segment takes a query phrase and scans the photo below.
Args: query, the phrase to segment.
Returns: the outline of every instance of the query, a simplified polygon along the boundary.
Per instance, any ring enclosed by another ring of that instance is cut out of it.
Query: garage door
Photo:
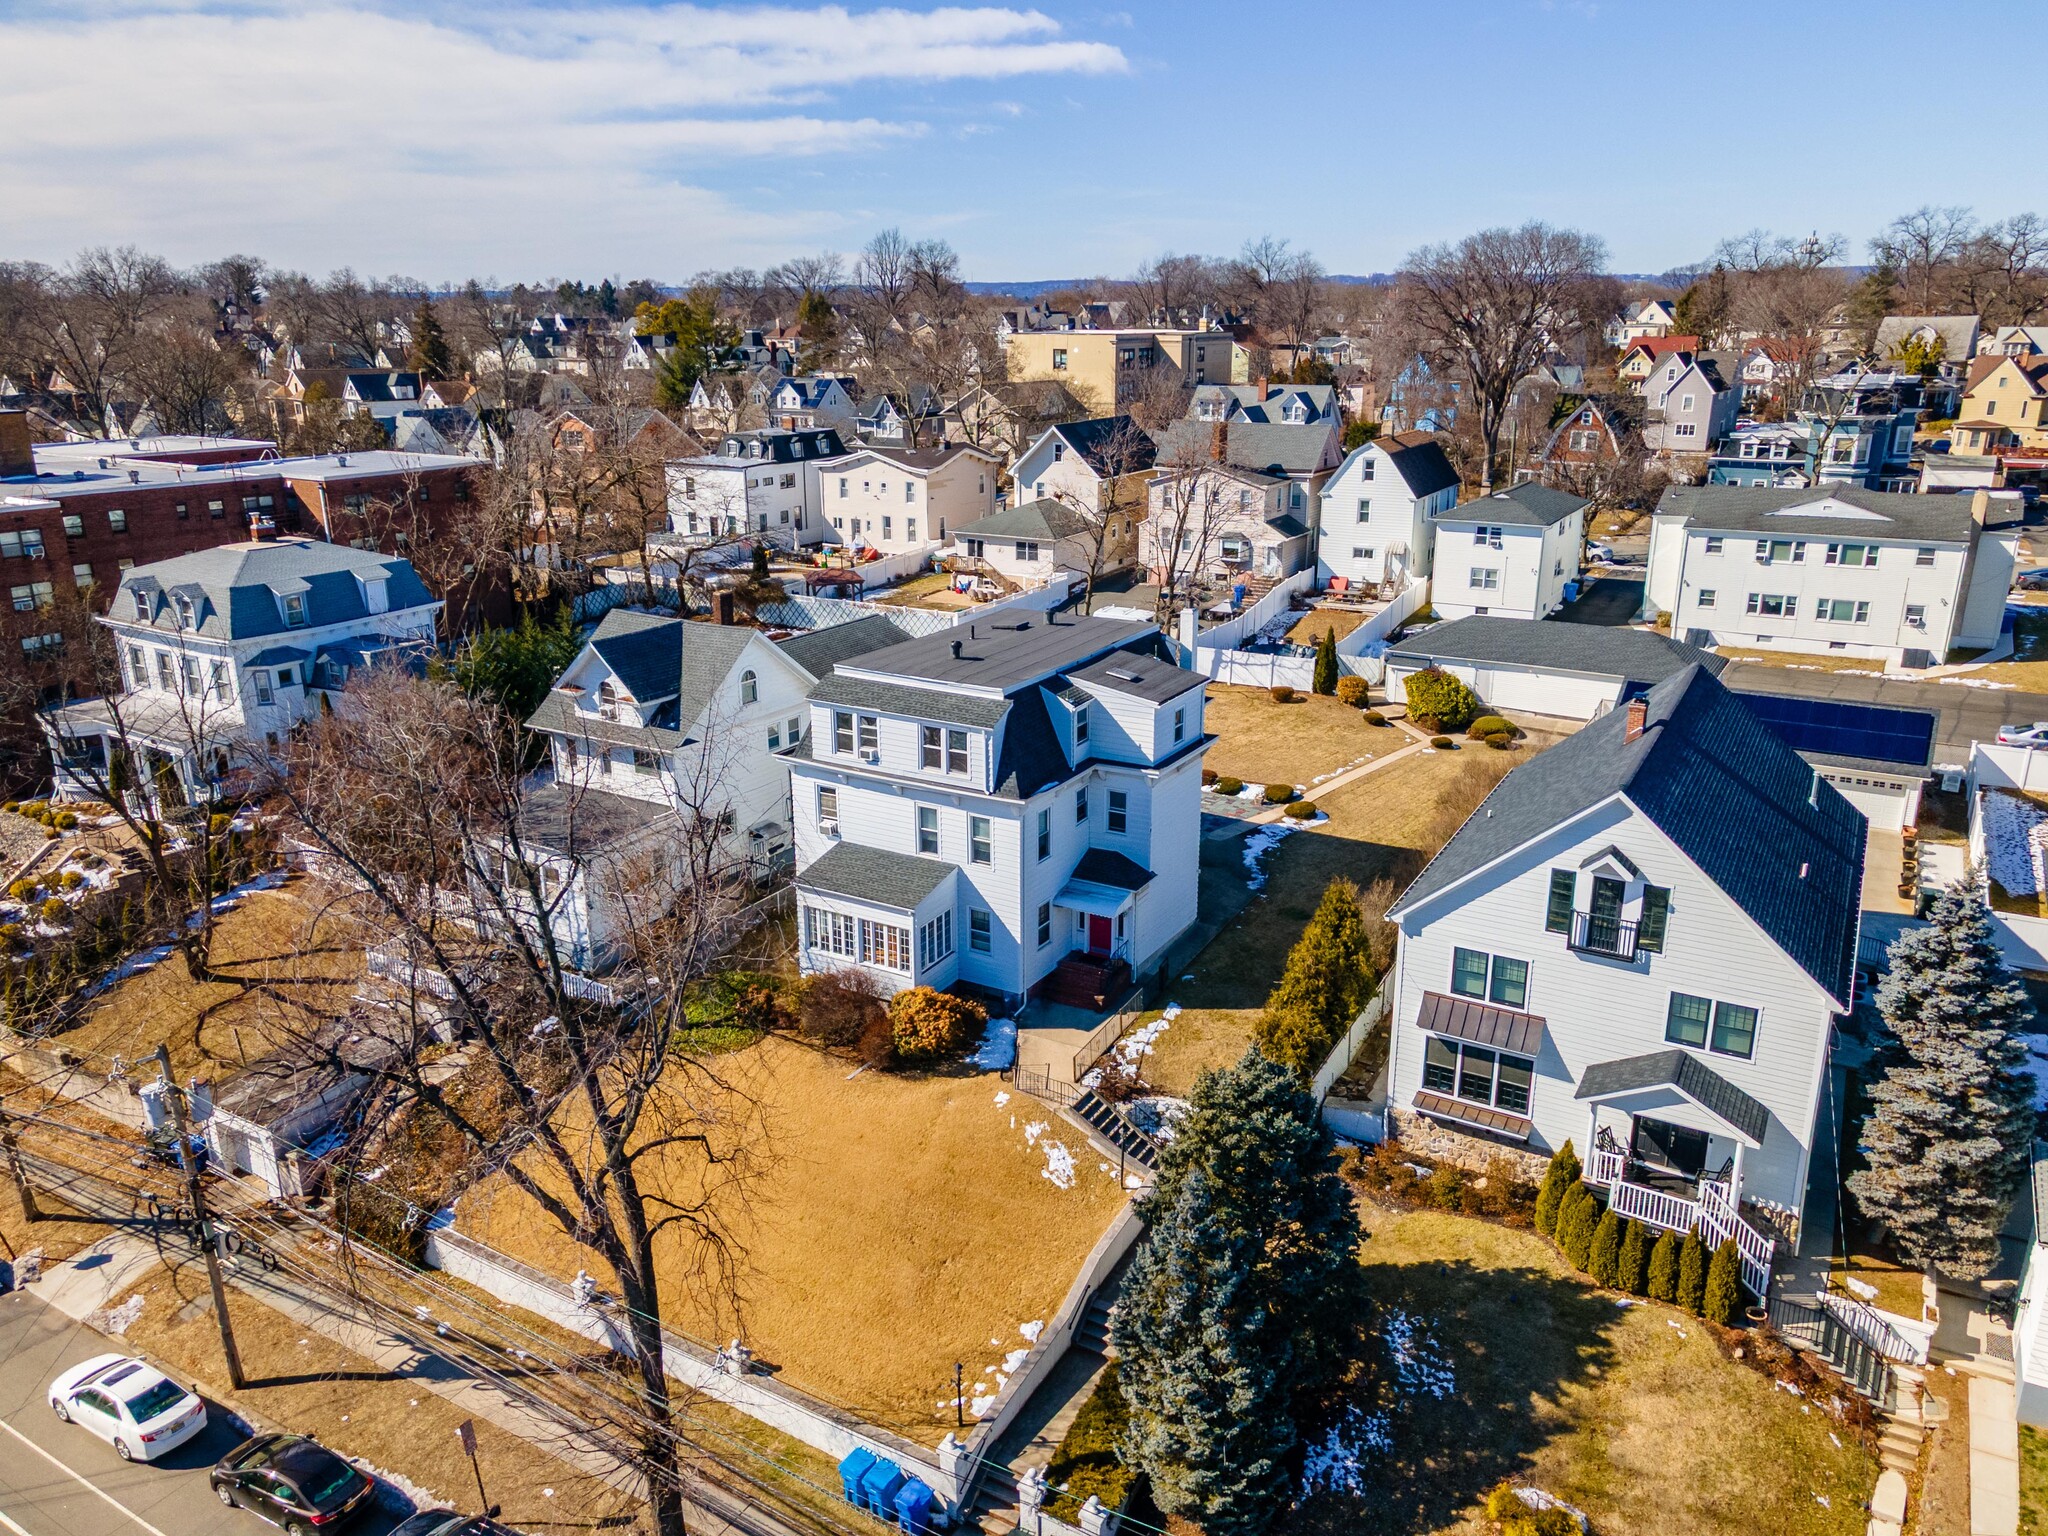
[[[1903,829],[1909,797],[1908,791],[1877,786],[1864,786],[1830,781],[1875,828],[1897,831]]]

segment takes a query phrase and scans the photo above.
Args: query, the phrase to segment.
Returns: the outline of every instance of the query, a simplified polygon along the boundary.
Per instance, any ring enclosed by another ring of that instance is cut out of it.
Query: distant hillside
[[[980,295],[1007,296],[1026,300],[1038,298],[1050,293],[1084,288],[1096,279],[1076,278],[1056,280],[1029,280],[1013,282],[968,282],[963,285],[969,292]],[[1336,284],[1384,286],[1393,282],[1395,273],[1374,273],[1365,275],[1332,273],[1326,275],[1326,281]],[[1659,282],[1662,274],[1612,274],[1624,282]],[[1847,269],[1853,273],[1859,269]]]

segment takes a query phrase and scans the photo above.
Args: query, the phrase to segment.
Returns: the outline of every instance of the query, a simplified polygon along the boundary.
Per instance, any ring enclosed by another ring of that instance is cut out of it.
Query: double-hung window
[[[1803,562],[1805,546],[1804,541],[1758,539],[1756,543],[1756,552],[1759,562],[1770,564]]]
[[[1827,547],[1825,564],[1852,567],[1873,567],[1877,562],[1878,551],[1877,546],[1865,544],[1846,544],[1830,543]]]
[[[1674,992],[1668,1005],[1666,1038],[1668,1042],[1722,1054],[1747,1058],[1753,1056],[1758,1018],[1757,1008]]]
[[[1431,1034],[1426,1041],[1423,1068],[1423,1085],[1426,1090],[1525,1117],[1530,1107],[1534,1060]]]
[[[836,827],[838,815],[837,792],[836,787],[820,786],[817,791],[817,812],[819,820],[823,823],[829,823]]]
[[[970,862],[977,864],[992,864],[992,836],[990,818],[974,816],[970,818]]]
[[[917,851],[921,854],[938,854],[940,850],[938,816],[937,807],[919,806],[916,813],[917,829]]]
[[[864,754],[877,753],[879,749],[879,731],[878,718],[870,715],[860,715],[858,719],[858,739],[860,751]]]
[[[1087,787],[1083,785],[1077,790],[1075,804],[1075,819],[1077,823],[1087,823],[1089,816]]]
[[[921,766],[927,769],[939,770],[943,768],[943,734],[940,727],[927,725],[921,728]]]
[[[1128,829],[1128,795],[1126,791],[1112,789],[1108,794],[1108,806],[1106,822],[1107,831],[1112,834],[1125,834]]]
[[[965,730],[949,729],[946,738],[946,772],[964,774],[968,772],[967,734]]]
[[[1049,808],[1042,808],[1037,813],[1036,830],[1037,859],[1042,862],[1051,855],[1051,813]]]
[[[1527,1005],[1528,965],[1526,961],[1459,947],[1454,950],[1452,990],[1455,994],[1490,1001],[1505,1007],[1520,1009]]]
[[[854,717],[849,711],[834,711],[834,753],[851,754],[854,750]]]
[[[1074,739],[1077,746],[1084,745],[1088,742],[1090,725],[1088,708],[1083,706],[1074,713]]]
[[[1050,944],[1052,939],[1052,906],[1050,902],[1039,904],[1037,911],[1036,934],[1037,946],[1043,948]]]
[[[988,910],[969,907],[969,946],[971,951],[986,954],[992,952],[992,917]]]
[[[1717,597],[1716,589],[1702,588],[1696,592],[1696,606],[1703,609],[1716,607]]]

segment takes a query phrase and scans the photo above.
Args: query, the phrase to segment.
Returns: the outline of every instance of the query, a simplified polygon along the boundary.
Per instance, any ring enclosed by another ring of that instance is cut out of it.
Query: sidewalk
[[[1363,765],[1345,771],[1307,790],[1302,797],[1303,801],[1314,802],[1333,792],[1345,788],[1371,774],[1418,753],[1430,750],[1428,737],[1402,719],[1390,719],[1389,726],[1410,737],[1409,744]],[[1245,819],[1252,824],[1270,824],[1285,819],[1286,806],[1276,806]]]
[[[1970,1536],[2016,1536],[2019,1514],[2019,1461],[2015,1390],[2012,1382],[1974,1374],[1969,1378]]]

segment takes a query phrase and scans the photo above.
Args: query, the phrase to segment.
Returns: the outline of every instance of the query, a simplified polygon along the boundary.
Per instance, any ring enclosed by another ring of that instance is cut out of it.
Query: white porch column
[[[1581,1158],[1582,1167],[1590,1169],[1596,1145],[1599,1115],[1599,1104],[1595,1102],[1589,1104],[1589,1121],[1585,1152]]]
[[[1731,1177],[1730,1200],[1733,1207],[1739,1210],[1743,1181],[1744,1157],[1746,1143],[1740,1138],[1736,1139]]]

